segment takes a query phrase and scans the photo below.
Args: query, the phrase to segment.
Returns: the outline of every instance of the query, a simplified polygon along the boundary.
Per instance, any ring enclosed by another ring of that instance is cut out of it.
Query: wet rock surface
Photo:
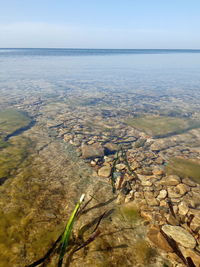
[[[165,233],[166,234],[173,239],[178,243],[184,247],[193,249],[196,245],[196,241],[194,237],[186,230],[179,226],[165,225],[161,227],[163,228],[162,229]]]

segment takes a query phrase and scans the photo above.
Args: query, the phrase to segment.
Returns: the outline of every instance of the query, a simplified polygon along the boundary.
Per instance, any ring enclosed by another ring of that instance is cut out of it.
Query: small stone
[[[73,137],[73,135],[69,134],[71,135],[65,134],[63,138],[65,142],[69,142]]]
[[[164,233],[173,239],[178,243],[184,247],[193,249],[196,245],[196,241],[192,235],[187,231],[181,227],[179,226],[165,225],[161,227]]]
[[[135,192],[134,197],[137,199],[143,199],[144,197],[144,193],[142,192]]]
[[[170,214],[166,214],[165,218],[166,218],[168,224],[173,225],[179,226],[177,225],[179,225],[179,221],[172,215]]]
[[[144,197],[148,200],[154,198],[154,194],[151,192],[144,192]]]
[[[174,204],[175,202],[177,204],[181,202],[181,197],[180,194],[178,198],[171,198],[171,202]]]
[[[187,204],[185,202],[181,202],[178,206],[180,216],[181,215],[186,215],[187,214],[189,209]]]
[[[183,195],[189,191],[190,191],[190,187],[182,183],[178,184],[176,187],[179,191],[181,195]]]
[[[126,168],[126,165],[121,163],[116,165],[116,169],[120,171]]]
[[[181,183],[181,179],[176,175],[170,175],[166,177],[164,183],[166,185],[170,186],[179,185],[177,184]]]
[[[155,198],[153,193],[151,192],[144,192],[145,199],[146,199],[149,206],[158,206],[159,204],[158,200]]]
[[[183,195],[184,195],[185,191],[186,190],[182,190],[184,189],[177,186],[175,187],[176,186],[171,186],[167,188],[168,193],[168,197],[172,199],[174,198],[176,198],[174,199],[179,198]]]
[[[113,160],[113,158],[112,157],[104,156],[104,162],[112,162]]]
[[[156,167],[155,167],[152,172],[153,172],[153,175],[160,176],[164,174],[164,173],[163,169]]]
[[[196,187],[197,185],[195,182],[188,178],[184,178],[182,181],[183,183],[187,185],[192,187]]]
[[[185,247],[180,247],[180,249],[182,253],[185,258],[190,257],[195,265],[197,267],[199,267],[200,265],[200,255],[196,253],[195,252],[194,250],[183,248]]]
[[[108,178],[110,176],[111,172],[111,167],[109,166],[105,166],[101,167],[98,171],[98,175],[102,177]]]
[[[167,196],[167,192],[164,188],[163,191],[162,189],[157,197],[159,200],[165,199]]]
[[[96,166],[96,163],[93,159],[90,163],[92,167],[93,165],[93,167]]]
[[[160,157],[159,157],[155,159],[155,163],[160,164],[160,165],[163,164],[163,159]]]
[[[146,168],[142,168],[141,170],[141,174],[147,176],[153,175],[152,174],[152,169],[150,168],[144,167]]]
[[[191,222],[190,224],[190,228],[194,231],[197,231],[195,230],[199,229],[200,223],[200,210],[196,209],[189,209],[188,214],[189,215],[193,215],[194,217]]]
[[[142,186],[152,186],[152,182],[143,180],[142,183],[141,181]]]
[[[160,202],[160,206],[163,207],[168,207],[168,205],[166,201],[167,200],[161,200]]]
[[[148,221],[152,221],[153,220],[153,216],[152,211],[149,211],[141,210],[140,214],[142,218],[143,218]]]
[[[94,144],[94,140],[91,140],[86,143],[89,145],[90,145]]]
[[[130,166],[133,171],[136,170],[136,169],[141,167],[141,165],[137,162],[135,161],[131,163],[131,166]]]

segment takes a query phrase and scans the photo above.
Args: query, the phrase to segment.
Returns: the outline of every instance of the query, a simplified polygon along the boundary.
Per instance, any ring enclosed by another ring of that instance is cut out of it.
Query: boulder
[[[177,242],[177,243],[186,248],[190,248],[193,249],[196,245],[196,240],[194,238],[188,231],[181,227],[179,226],[165,225],[161,227],[163,228],[162,229],[165,234]]]

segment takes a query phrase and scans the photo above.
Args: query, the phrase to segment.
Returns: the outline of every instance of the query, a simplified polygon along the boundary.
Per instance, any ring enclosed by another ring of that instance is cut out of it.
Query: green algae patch
[[[12,175],[17,168],[27,155],[27,149],[30,144],[30,140],[27,138],[19,136],[14,136],[21,129],[25,129],[32,121],[30,117],[24,112],[17,110],[11,109],[7,109],[9,110],[0,111],[0,151],[1,149],[0,158],[0,184],[2,184],[2,181],[6,179],[11,175]]]
[[[148,115],[150,116],[145,116],[133,118],[130,118],[126,121],[127,125],[131,126],[146,133],[147,134],[156,138],[160,138],[183,133],[189,130],[196,128],[200,128],[200,121],[193,120],[188,118],[182,118],[166,116],[152,116]]]
[[[186,159],[176,157],[171,159],[166,167],[166,170],[168,174],[175,174],[183,178],[190,178],[195,181],[195,182],[200,183],[200,162],[194,161],[196,160]]]
[[[141,218],[139,212],[139,211],[135,205],[131,203],[127,203],[122,205],[116,209],[115,214],[117,216],[121,218],[121,220],[125,221],[129,223],[135,223]]]
[[[0,111],[0,148],[5,146],[5,142],[4,139],[8,136],[20,129],[23,128],[27,127],[31,122],[31,119],[25,112],[17,110],[11,109],[7,109],[9,110]]]
[[[30,146],[31,142],[28,138],[17,136],[18,137],[14,137],[9,141],[8,145],[1,150],[0,159],[0,182],[1,184],[1,179],[6,179],[10,176],[13,175],[16,170],[26,157],[28,152],[28,147]]]
[[[135,256],[136,259],[139,264],[145,265],[150,263],[153,258],[156,257],[157,252],[156,251],[155,249],[151,248],[149,244],[144,240],[138,239],[133,247],[134,252]]]

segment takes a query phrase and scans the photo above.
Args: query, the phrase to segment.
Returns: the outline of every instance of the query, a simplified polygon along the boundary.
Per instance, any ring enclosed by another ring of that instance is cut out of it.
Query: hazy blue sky
[[[52,47],[93,48],[200,48],[200,0],[0,0],[0,47]]]

